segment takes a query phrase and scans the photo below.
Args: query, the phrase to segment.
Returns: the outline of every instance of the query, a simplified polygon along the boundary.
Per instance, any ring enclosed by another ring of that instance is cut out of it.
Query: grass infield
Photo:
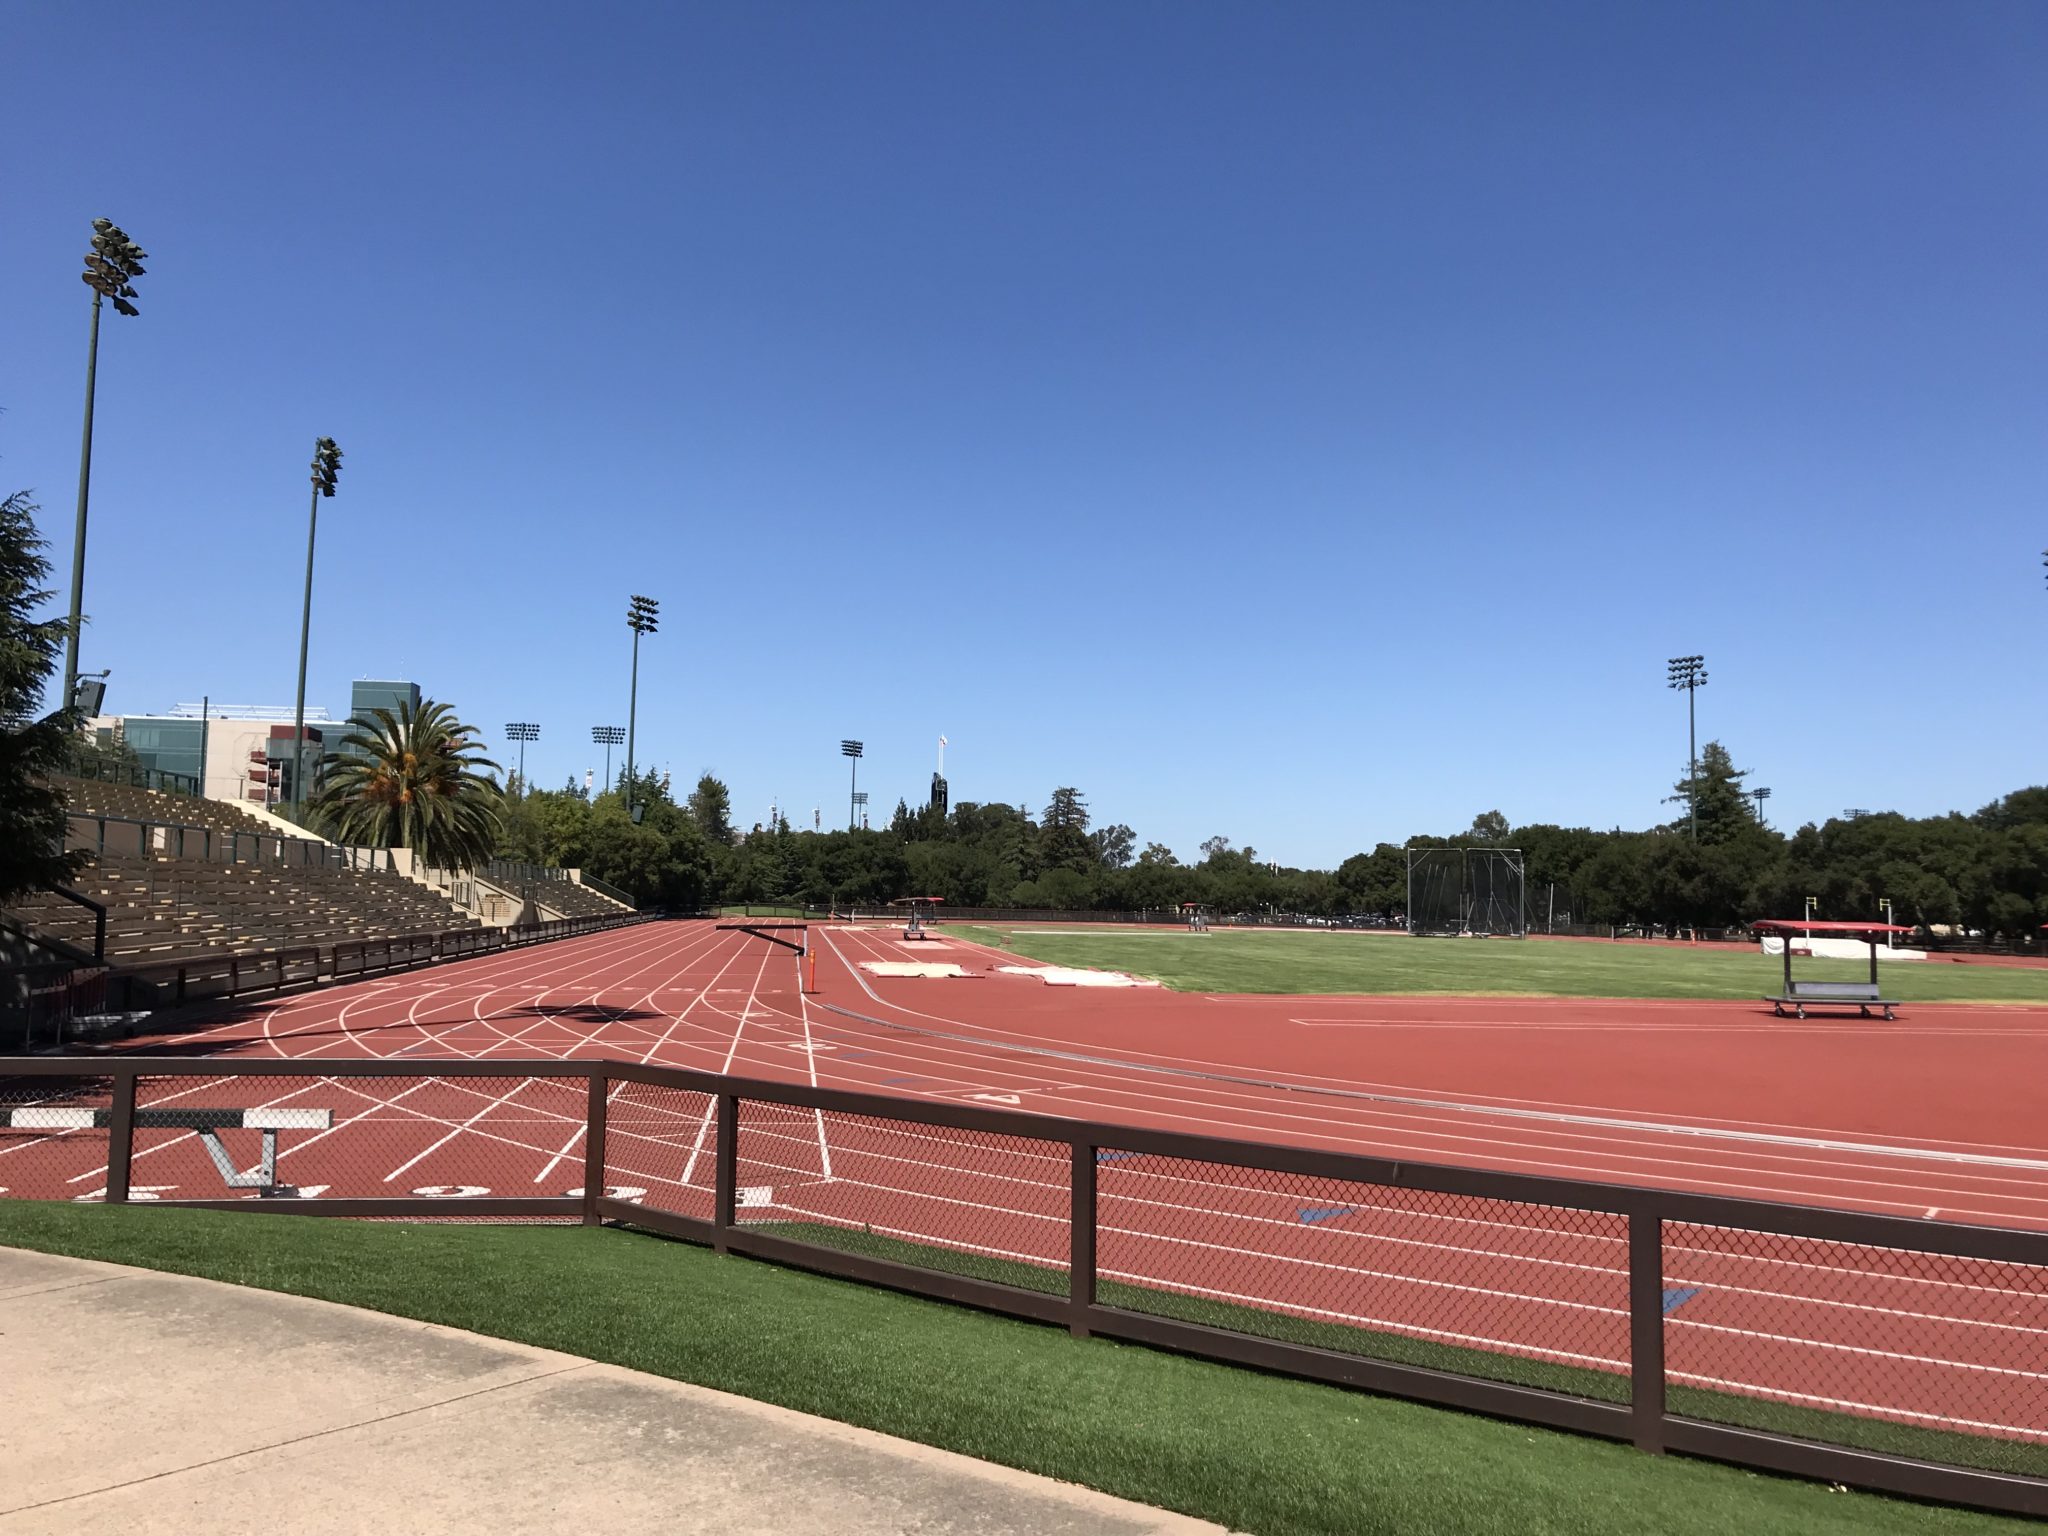
[[[1103,931],[951,925],[944,931],[1045,963],[1117,970],[1158,980],[1176,990],[1227,993],[1508,995],[1757,1000],[1782,988],[1782,960],[1746,950],[1598,941],[1419,939],[1379,933],[1321,930],[1294,932],[1216,929],[1202,936],[1169,929]],[[1929,962],[1882,962],[1879,975],[1887,995],[1908,1002],[2014,1003],[2048,1005],[2048,969]],[[1866,980],[1867,962],[1797,959],[1794,974],[1801,978]]]
[[[1600,1442],[1216,1365],[908,1297],[637,1234],[572,1227],[369,1223],[0,1200],[0,1243],[148,1267],[331,1300],[503,1337],[751,1396],[1262,1533],[1807,1533],[1985,1533],[2032,1528],[2015,1521],[1849,1493]]]

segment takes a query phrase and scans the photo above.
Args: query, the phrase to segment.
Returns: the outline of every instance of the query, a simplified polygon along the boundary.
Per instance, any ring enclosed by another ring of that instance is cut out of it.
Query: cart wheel
[[[1797,1006],[1796,1015],[1799,1019],[1804,1020],[1806,1016],[1803,1005]]]
[[[1885,1017],[1887,1021],[1895,1021],[1896,1016],[1894,1010],[1890,1007],[1885,1008]]]

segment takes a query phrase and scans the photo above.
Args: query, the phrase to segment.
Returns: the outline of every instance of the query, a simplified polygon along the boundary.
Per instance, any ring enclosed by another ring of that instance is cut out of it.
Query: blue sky
[[[11,6],[0,26],[11,132],[0,174],[0,486],[34,488],[66,583],[89,296],[76,276],[92,216],[112,216],[153,253],[136,320],[109,318],[102,347],[84,665],[113,668],[111,707],[141,713],[193,698],[290,703],[312,438],[331,433],[348,454],[340,496],[323,506],[309,698],[341,712],[352,677],[411,676],[499,740],[504,720],[540,722],[528,769],[547,785],[601,761],[588,727],[625,720],[629,593],[662,599],[664,628],[642,651],[641,755],[683,777],[714,767],[742,819],[845,815],[844,735],[864,738],[877,806],[924,793],[941,732],[955,798],[1044,801],[1057,784],[1184,854],[1218,831],[1285,862],[1318,864],[1498,807],[1514,821],[1647,825],[1685,763],[1684,699],[1663,687],[1667,656],[1705,653],[1701,735],[1726,739],[1785,825],[1849,808],[1966,809],[2040,778],[2047,327],[2048,10],[2028,4],[953,4],[559,6]]]

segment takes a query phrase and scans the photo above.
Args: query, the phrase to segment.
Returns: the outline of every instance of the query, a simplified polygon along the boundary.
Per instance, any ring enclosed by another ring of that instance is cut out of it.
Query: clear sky
[[[529,773],[549,786],[600,761],[589,727],[625,721],[631,592],[664,602],[641,663],[641,759],[731,784],[737,820],[845,818],[844,735],[865,738],[877,811],[924,794],[941,732],[955,798],[1044,801],[1057,784],[1184,854],[1219,831],[1285,862],[1318,864],[1498,807],[1513,821],[1648,825],[1685,763],[1685,702],[1663,686],[1667,656],[1705,653],[1700,732],[1727,741],[1784,826],[1851,807],[1962,810],[2042,778],[2048,396],[2048,9],[2037,4],[1215,3],[61,5],[30,0],[0,18],[0,488],[34,488],[66,584],[89,296],[77,276],[92,216],[111,216],[152,253],[136,319],[108,318],[101,353],[84,665],[113,668],[110,708],[147,713],[186,699],[291,702],[312,438],[331,433],[347,453],[340,496],[323,504],[309,698],[340,714],[356,676],[414,678],[501,744],[505,720],[540,722]]]

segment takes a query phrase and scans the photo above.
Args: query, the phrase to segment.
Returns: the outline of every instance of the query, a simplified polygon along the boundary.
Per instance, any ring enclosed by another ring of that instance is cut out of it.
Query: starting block
[[[321,1109],[276,1107],[257,1109],[136,1109],[133,1116],[134,1129],[178,1129],[196,1132],[229,1189],[255,1188],[261,1198],[296,1196],[296,1186],[277,1184],[275,1174],[279,1132],[286,1130],[329,1130],[332,1125],[332,1111]],[[22,1130],[77,1130],[109,1127],[112,1120],[112,1110],[47,1106],[32,1106],[6,1111],[5,1125]],[[261,1159],[255,1170],[239,1171],[220,1138],[220,1130],[235,1128],[261,1131]]]

